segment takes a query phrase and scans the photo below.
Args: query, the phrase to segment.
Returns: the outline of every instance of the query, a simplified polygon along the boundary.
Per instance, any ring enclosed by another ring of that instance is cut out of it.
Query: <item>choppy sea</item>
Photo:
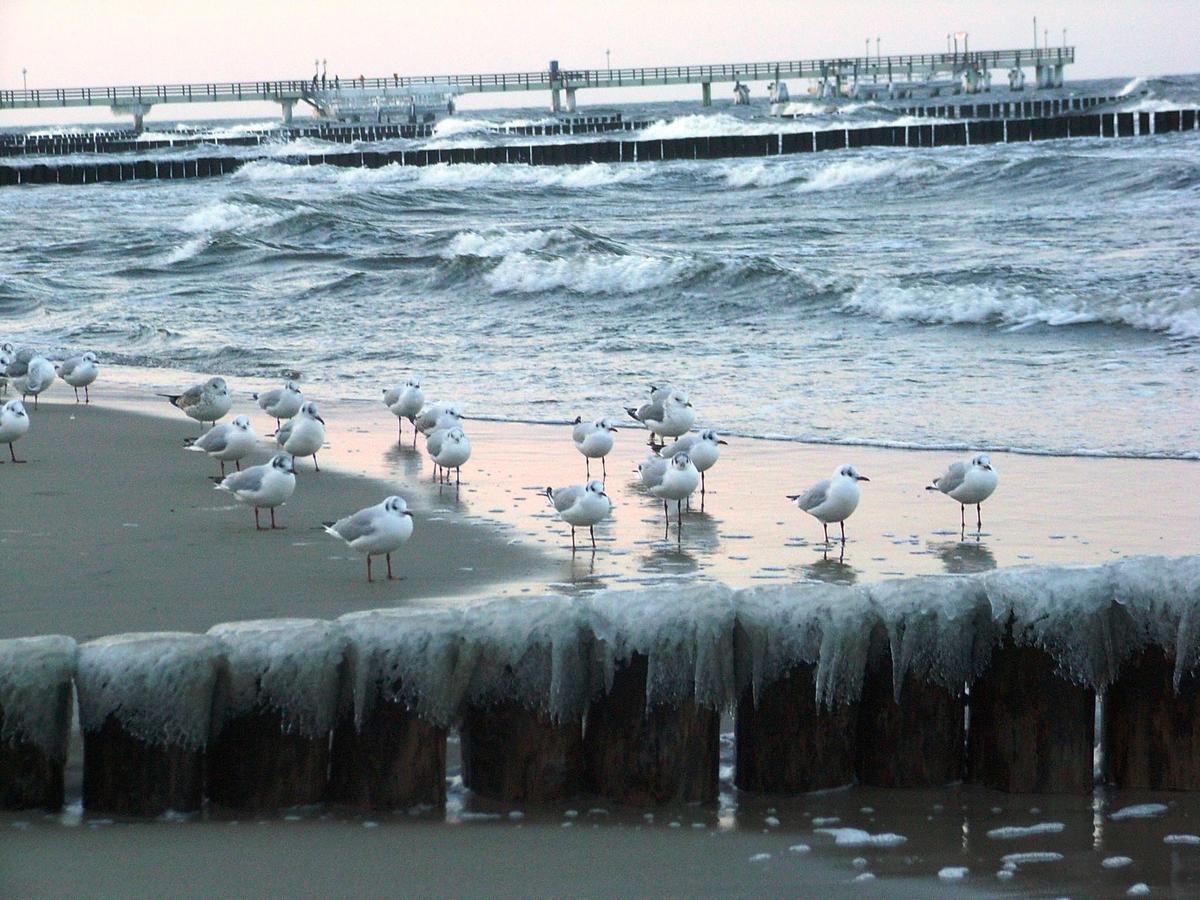
[[[375,397],[380,386],[417,373],[431,398],[454,398],[472,415],[539,422],[618,414],[652,383],[669,382],[688,390],[702,422],[735,433],[798,440],[924,447],[1007,448],[1039,453],[1200,458],[1200,132],[1120,140],[1093,139],[962,148],[861,150],[775,158],[544,168],[474,165],[352,170],[260,160],[223,179],[4,189],[0,201],[0,338],[61,353],[90,348],[110,362],[153,369],[262,377],[296,376],[336,397]],[[761,102],[748,108],[677,103],[621,107],[626,118],[653,121],[644,137],[758,132],[906,121],[881,105],[859,104],[780,125]],[[1200,76],[1071,84],[1081,92],[1127,90],[1126,110],[1197,107]],[[539,119],[527,109],[464,114],[440,123],[433,145],[507,140],[483,132],[487,122]],[[270,147],[276,156],[347,149],[307,139]],[[255,123],[222,122],[215,130],[245,129]]]

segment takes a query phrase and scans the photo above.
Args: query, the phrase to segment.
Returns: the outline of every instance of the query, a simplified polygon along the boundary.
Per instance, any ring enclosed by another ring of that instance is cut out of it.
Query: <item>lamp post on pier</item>
[[[23,90],[28,91],[27,84],[27,68],[23,67],[22,70],[23,86]]]

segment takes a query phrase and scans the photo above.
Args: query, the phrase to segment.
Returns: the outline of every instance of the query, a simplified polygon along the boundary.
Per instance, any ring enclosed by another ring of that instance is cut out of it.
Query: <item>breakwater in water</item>
[[[1200,791],[1200,557],[1134,557],[1098,567],[1020,567],[976,576],[931,576],[856,587],[813,583],[732,591],[719,585],[601,593],[582,598],[505,598],[462,609],[396,609],[353,613],[334,621],[286,619],[218,625],[205,634],[126,634],[83,643],[57,636],[0,641],[0,807],[53,809],[64,803],[63,771],[75,697],[83,740],[83,805],[88,810],[138,816],[199,809],[204,802],[260,810],[325,801],[382,810],[445,802],[446,735],[456,728],[461,740],[464,785],[480,795],[511,802],[548,802],[588,793],[635,805],[716,800],[721,715],[735,716],[736,786],[750,792],[797,793],[854,783],[896,788],[937,786],[962,779],[1009,792],[1089,793],[1097,745],[1108,765],[1100,777],[1119,788]]]
[[[604,140],[591,142],[363,151],[272,157],[277,162],[311,166],[324,165],[358,168],[380,168],[391,165],[424,166],[443,164],[511,164],[541,166],[756,157],[874,147],[932,147],[1011,143],[1086,137],[1128,137],[1194,130],[1197,126],[1197,109],[1167,111],[1114,113],[886,126],[758,135],[703,136],[633,141]],[[213,177],[228,174],[253,161],[255,157],[216,157],[165,161],[148,160],[60,164],[0,165],[0,185],[68,184]]]

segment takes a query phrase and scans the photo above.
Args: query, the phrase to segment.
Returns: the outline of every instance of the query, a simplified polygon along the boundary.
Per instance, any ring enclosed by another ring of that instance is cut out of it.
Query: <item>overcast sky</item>
[[[969,31],[972,50],[1031,46],[1034,14],[1053,47],[1061,43],[1063,27],[1079,59],[1067,78],[1200,72],[1196,38],[1200,0],[1061,0],[1057,2],[933,0],[697,0],[560,0],[552,3],[488,0],[459,0],[442,3],[363,0],[347,3],[285,0],[0,0],[0,87],[20,88],[25,67],[30,88],[191,81],[216,81],[311,77],[314,58],[327,59],[330,76],[520,71],[543,69],[553,57],[569,68],[604,67],[608,48],[613,67],[766,60],[861,54],[867,38],[881,37],[883,53],[932,52],[945,48],[947,31]],[[699,87],[638,93],[580,92],[579,104],[690,97]],[[463,105],[548,105],[541,93],[469,98]],[[63,119],[59,116],[0,112],[0,126]],[[166,106],[155,117],[182,117],[188,111]],[[231,114],[252,115],[272,110],[245,105]],[[99,109],[85,117],[101,122],[110,114]]]

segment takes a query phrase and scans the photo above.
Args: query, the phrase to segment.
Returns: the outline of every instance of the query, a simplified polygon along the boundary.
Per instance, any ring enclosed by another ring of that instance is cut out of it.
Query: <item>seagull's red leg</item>
[[[391,564],[390,553],[388,553],[385,555],[387,566],[387,574],[388,580],[392,580],[393,576]]]
[[[369,553],[366,558],[367,564],[367,568],[368,582],[371,583],[373,579],[372,580],[371,561],[371,556]]]
[[[255,523],[256,530],[262,530],[259,519],[259,507],[253,507]]]

